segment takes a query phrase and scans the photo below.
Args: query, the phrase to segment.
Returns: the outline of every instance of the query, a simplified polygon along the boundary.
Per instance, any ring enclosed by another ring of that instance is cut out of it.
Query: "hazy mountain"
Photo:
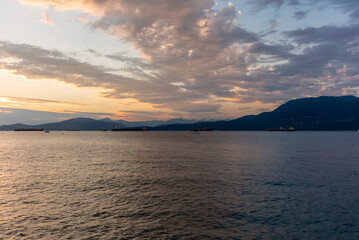
[[[147,127],[162,125],[162,124],[179,123],[193,123],[197,121],[193,119],[189,120],[190,119],[183,119],[181,118],[164,121],[152,120],[154,121],[144,121],[132,122],[121,120],[112,120],[108,118],[100,119],[101,120],[96,120],[89,118],[75,118],[59,122],[51,123],[36,125],[28,125],[19,123],[17,124],[0,126],[0,130],[13,130],[17,128],[40,128],[48,130],[65,130],[69,129],[74,130],[91,130],[112,129],[112,127],[121,128],[134,127],[138,127],[149,126]]]
[[[200,119],[202,120],[189,119],[177,118],[164,121],[159,120],[143,121],[136,121],[132,122],[123,120],[112,120],[109,118],[104,118],[99,120],[109,122],[116,123],[120,123],[128,127],[139,127],[143,126],[152,127],[163,125],[174,124],[190,124],[198,122],[209,121],[216,121],[214,120],[208,120]]]
[[[93,130],[110,129],[113,127],[122,128],[127,127],[122,124],[103,121],[91,119],[92,118],[73,118],[75,119],[71,119],[59,122],[36,125],[15,124],[11,125],[6,125],[0,126],[0,130],[13,130],[16,128],[40,128],[48,130]]]
[[[76,118],[55,123],[51,123],[36,125],[17,124],[0,126],[0,130],[13,130],[16,128],[41,128],[49,130],[64,130],[68,129],[79,130],[92,130],[111,129],[112,127],[121,128],[144,126],[148,126],[152,130],[188,130],[192,128],[200,128],[207,127],[216,130],[265,130],[266,128],[293,127],[297,130],[357,130],[359,127],[359,98],[352,96],[343,96],[341,97],[330,97],[304,98],[287,102],[271,112],[266,112],[256,115],[249,115],[237,119],[226,121],[209,121],[193,123],[196,120],[178,119],[173,119],[166,121],[153,121],[131,122],[120,120],[116,121],[109,119],[96,120],[89,118]],[[164,123],[164,125],[153,127],[151,126]],[[176,124],[168,124],[174,122]]]
[[[17,128],[33,128],[33,126],[19,123],[15,124],[9,125],[4,125],[0,126],[0,130],[3,131],[13,130]]]
[[[214,130],[265,130],[266,128],[293,127],[297,130],[357,130],[359,127],[359,98],[352,96],[343,96],[341,97],[330,97],[304,98],[296,100],[292,100],[280,106],[272,112],[266,112],[256,115],[250,115],[228,121],[204,122],[193,124],[175,124],[156,127],[152,130],[188,130],[191,128],[197,128],[208,127]]]

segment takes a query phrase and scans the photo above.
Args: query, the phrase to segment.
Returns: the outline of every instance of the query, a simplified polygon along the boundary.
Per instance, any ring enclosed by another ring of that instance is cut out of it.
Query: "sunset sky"
[[[168,119],[172,118],[229,119],[272,110],[277,106],[291,99],[327,95],[359,95],[359,0],[235,0],[231,1],[217,0],[8,0],[0,0],[0,124],[23,122],[32,124],[57,121],[77,117],[106,118],[132,120]]]

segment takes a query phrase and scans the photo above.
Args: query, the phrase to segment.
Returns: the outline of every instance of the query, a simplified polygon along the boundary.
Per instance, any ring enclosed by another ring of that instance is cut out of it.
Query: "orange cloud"
[[[21,0],[22,3],[29,5],[33,5],[43,7],[52,7],[62,11],[71,10],[81,10],[96,15],[101,13],[101,8],[102,4],[97,2],[95,1],[97,0]]]
[[[25,103],[33,103],[48,104],[46,103],[52,104],[71,105],[84,106],[88,106],[87,104],[75,103],[74,102],[58,101],[45,99],[27,98],[16,97],[6,96],[0,96],[0,101],[2,102],[6,102]]]
[[[46,12],[43,12],[43,18],[39,21],[53,26],[55,26],[53,22],[50,18]]]

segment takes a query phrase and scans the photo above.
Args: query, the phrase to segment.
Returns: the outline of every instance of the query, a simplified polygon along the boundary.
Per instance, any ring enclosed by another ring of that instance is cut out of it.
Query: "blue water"
[[[355,132],[203,132],[197,135],[186,132],[52,132],[48,134],[37,132],[0,132],[0,239],[359,239],[359,134]]]

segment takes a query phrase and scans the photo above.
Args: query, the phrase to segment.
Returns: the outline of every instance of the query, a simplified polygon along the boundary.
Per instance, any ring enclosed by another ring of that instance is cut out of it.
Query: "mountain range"
[[[289,101],[270,112],[266,112],[256,115],[249,115],[236,119],[228,121],[202,122],[195,124],[179,124],[155,127],[153,130],[187,130],[191,128],[202,128],[206,127],[215,130],[264,130],[268,128],[275,128],[284,127],[286,128],[293,127],[297,130],[319,130],[323,131],[340,130],[358,130],[359,126],[359,98],[352,96],[330,97],[325,96],[314,98],[305,98]]]
[[[225,121],[202,121],[196,122],[194,119],[190,120],[178,118],[166,121],[152,121],[130,122],[122,120],[101,119],[97,120],[89,118],[75,118],[55,123],[51,123],[36,125],[17,124],[0,126],[0,130],[13,130],[17,128],[40,128],[50,130],[96,130],[116,128],[141,127],[149,127],[150,130],[159,131],[184,131],[193,128],[209,128],[213,130],[235,131],[242,130],[255,130],[260,131],[268,128],[293,127],[297,130],[329,130],[357,130],[359,127],[359,98],[352,96],[346,96],[334,97],[325,96],[314,98],[305,98],[289,101],[270,112],[264,112],[257,115],[249,115],[236,119]]]
[[[216,120],[207,120],[203,119],[199,120],[193,119],[189,119],[177,118],[164,121],[162,120],[141,121],[136,121],[132,122],[123,120],[113,120],[109,118],[104,118],[99,120],[113,123],[119,123],[124,125],[128,127],[138,127],[143,126],[150,127],[154,127],[162,125],[177,124],[190,124],[198,122],[203,122],[205,121],[212,122]]]
[[[20,123],[8,125],[4,125],[0,126],[0,131],[7,131],[17,129],[27,129],[31,128],[51,130],[55,131],[68,130],[76,130],[91,131],[116,128],[120,129],[123,128],[149,127],[154,127],[159,125],[180,124],[189,124],[199,122],[194,119],[184,119],[180,118],[163,121],[156,120],[150,121],[142,121],[132,122],[121,120],[112,120],[108,118],[105,118],[97,120],[89,118],[72,118],[74,119],[65,120],[60,122],[50,123],[35,125],[29,125]],[[213,119],[208,122],[214,121]]]

